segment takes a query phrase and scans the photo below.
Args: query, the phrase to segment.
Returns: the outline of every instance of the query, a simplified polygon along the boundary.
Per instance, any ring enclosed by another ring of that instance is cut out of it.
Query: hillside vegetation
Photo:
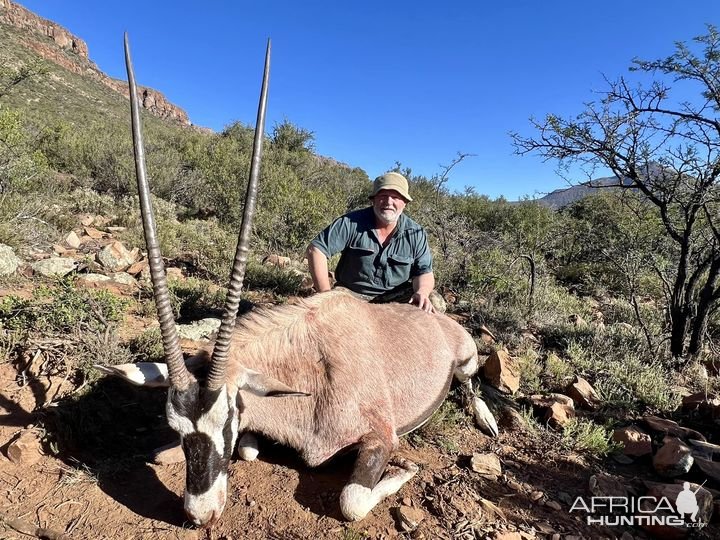
[[[454,165],[465,157],[461,155],[432,179],[413,175],[410,168],[397,167],[411,179],[414,200],[407,211],[428,229],[433,247],[439,288],[458,305],[469,307],[474,322],[492,327],[505,345],[532,349],[538,367],[549,354],[556,354],[575,369],[589,370],[596,362],[656,366],[662,370],[687,365],[688,358],[672,361],[666,338],[669,330],[667,286],[672,281],[676,251],[662,221],[662,215],[637,191],[602,192],[555,213],[529,200],[514,205],[473,193],[451,194],[444,185]],[[72,216],[86,213],[110,216],[113,225],[128,227],[122,237],[135,246],[141,246],[127,101],[101,84],[42,60],[24,47],[18,30],[3,26],[0,48],[3,61],[0,76],[0,186],[0,241],[25,254],[60,243],[72,225]],[[148,165],[165,256],[171,258],[191,252],[204,277],[223,283],[239,224],[252,141],[252,128],[236,123],[217,133],[183,127],[144,114]],[[308,241],[334,217],[365,204],[370,185],[366,172],[342,165],[313,152],[313,134],[287,121],[270,129],[261,173],[258,215],[255,222],[253,249],[257,258],[272,252],[299,260]],[[671,409],[670,380],[653,389],[655,399],[645,400],[634,382],[613,384],[626,389],[621,401]],[[704,346],[695,359],[711,365],[718,359],[719,311],[714,309],[705,333]],[[528,329],[539,336],[541,347],[521,345],[521,334]],[[579,328],[571,318],[604,322],[604,331],[592,324]],[[614,331],[616,323],[630,324],[632,332]]]
[[[529,200],[511,203],[472,192],[452,193],[445,186],[455,164],[468,156],[459,155],[432,178],[414,175],[410,163],[396,168],[410,179],[413,198],[406,211],[427,229],[433,251],[438,288],[448,302],[448,310],[476,336],[484,354],[504,348],[519,362],[522,395],[563,390],[576,375],[589,380],[603,401],[602,412],[580,418],[558,437],[575,450],[601,456],[616,450],[609,438],[613,427],[642,414],[675,415],[684,394],[720,391],[720,285],[714,274],[720,264],[719,208],[720,128],[707,127],[704,155],[692,155],[693,137],[688,137],[681,152],[695,164],[704,159],[704,166],[681,168],[682,183],[674,177],[646,189],[605,190],[556,211]],[[136,192],[127,100],[103,85],[38,57],[23,45],[22,31],[0,24],[0,240],[27,261],[53,252],[84,215],[103,216],[126,246],[144,248]],[[143,114],[148,167],[164,257],[185,263],[185,282],[174,286],[177,316],[188,321],[198,313],[212,313],[220,305],[242,213],[252,142],[252,127],[234,122],[219,133],[183,126]],[[298,275],[288,269],[263,266],[259,261],[268,254],[286,256],[300,264],[307,243],[335,217],[366,204],[371,184],[366,172],[316,154],[311,133],[287,121],[268,129],[262,165],[258,204],[246,284],[249,291],[261,291],[275,303],[305,293]],[[0,278],[4,289],[33,290],[31,294],[0,297],[0,347],[11,361],[19,363],[37,335],[72,335],[78,346],[64,353],[76,358],[78,371],[91,387],[96,377],[89,365],[157,357],[158,338],[153,334],[97,340],[102,327],[119,328],[124,317],[153,315],[148,286],[124,300],[75,289],[73,276],[58,280],[16,274]],[[47,441],[57,453],[72,448],[87,425],[73,425],[74,418],[64,418],[68,424],[61,433],[49,419]],[[697,54],[705,56],[707,75],[720,82],[719,39],[712,28]],[[690,252],[676,240],[690,207],[695,213]],[[679,315],[678,294],[688,310],[680,349],[671,338]],[[697,347],[689,349],[700,301],[709,296]],[[715,114],[720,107],[720,94],[698,93],[698,105]],[[570,136],[584,128],[547,119],[556,136]],[[658,76],[675,76],[670,63],[653,67]],[[425,433],[427,439],[443,445],[436,424]],[[535,147],[524,139],[524,150],[542,150],[543,130]],[[703,427],[709,440],[716,436],[716,424]],[[691,189],[698,177],[706,183],[703,193]],[[479,339],[488,329],[496,338],[492,343]],[[659,164],[669,170],[675,165],[666,159]],[[656,157],[635,155],[638,162]],[[553,157],[566,158],[558,148]]]

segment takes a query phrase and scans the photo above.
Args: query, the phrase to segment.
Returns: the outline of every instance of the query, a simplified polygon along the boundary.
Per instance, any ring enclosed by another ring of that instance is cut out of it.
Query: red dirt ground
[[[400,492],[384,501],[362,522],[349,524],[341,519],[337,498],[352,469],[352,455],[337,459],[322,468],[308,469],[291,450],[262,440],[260,459],[251,463],[235,461],[231,464],[229,498],[223,517],[212,531],[196,530],[185,522],[182,506],[184,464],[158,465],[145,463],[153,449],[174,439],[164,419],[164,391],[134,388],[108,379],[72,394],[81,383],[59,369],[19,366],[5,360],[0,368],[0,539],[17,540],[32,538],[17,529],[40,535],[35,527],[46,528],[46,538],[111,539],[300,539],[333,538],[348,540],[364,538],[464,539],[494,538],[504,532],[517,532],[520,538],[617,538],[625,531],[585,525],[582,516],[568,511],[575,497],[586,494],[589,477],[600,471],[620,475],[628,486],[637,485],[648,469],[646,462],[628,466],[588,459],[544,438],[517,428],[502,428],[499,439],[486,438],[466,419],[444,434],[445,444],[428,443],[422,438],[404,439],[399,453],[420,465],[420,472]],[[33,425],[47,426],[43,455],[34,463],[15,464],[6,457],[7,445],[21,431]],[[494,479],[483,478],[470,467],[470,457],[477,452],[493,452],[501,458],[503,475]],[[395,517],[400,505],[415,506],[425,516],[415,531],[404,532]],[[718,538],[718,526],[712,524],[695,537]],[[631,530],[633,537],[648,537],[640,530]]]

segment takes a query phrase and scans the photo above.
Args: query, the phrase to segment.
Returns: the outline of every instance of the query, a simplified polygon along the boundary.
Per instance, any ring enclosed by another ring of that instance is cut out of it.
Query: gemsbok
[[[341,289],[319,294],[293,304],[251,312],[235,322],[247,257],[262,149],[270,55],[268,42],[244,213],[223,318],[212,352],[204,349],[191,362],[210,364],[206,380],[199,380],[184,362],[176,332],[157,238],[146,175],[136,87],[126,34],[125,53],[130,88],[133,138],[142,214],[152,281],[167,363],[141,363],[99,368],[136,384],[151,386],[169,386],[166,408],[168,423],[179,435],[186,462],[185,513],[196,526],[212,526],[220,516],[226,503],[229,461],[239,435],[239,455],[249,461],[257,456],[256,433],[296,449],[309,467],[320,465],[342,450],[358,450],[352,475],[340,494],[340,509],[347,520],[361,520],[384,498],[398,491],[419,469],[407,460],[395,458],[393,468],[386,468],[398,446],[398,437],[420,427],[444,401],[454,375],[463,384],[467,401],[481,430],[497,435],[495,420],[483,401],[473,395],[471,379],[479,367],[475,341],[465,329],[443,314],[431,314],[408,304],[370,304]]]

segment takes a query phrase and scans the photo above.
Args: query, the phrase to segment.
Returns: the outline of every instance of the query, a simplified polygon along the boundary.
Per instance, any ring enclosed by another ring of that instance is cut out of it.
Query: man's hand
[[[417,306],[425,311],[429,313],[435,313],[435,309],[428,296],[428,295],[422,292],[415,292],[408,302]]]
[[[413,285],[414,293],[409,302],[429,313],[435,313],[435,309],[429,298],[429,294],[433,291],[435,283],[434,276],[432,272],[413,277]]]

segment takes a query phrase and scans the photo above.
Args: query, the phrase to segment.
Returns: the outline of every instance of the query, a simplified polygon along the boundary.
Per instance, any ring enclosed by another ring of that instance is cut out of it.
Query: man
[[[320,293],[331,289],[328,273],[328,258],[337,253],[342,253],[335,272],[337,284],[373,302],[400,301],[409,298],[409,302],[428,312],[435,312],[431,298],[435,282],[432,267],[432,259],[424,228],[402,213],[406,205],[411,199],[406,178],[399,173],[389,172],[375,179],[370,199],[372,203],[371,207],[351,212],[339,218],[312,240],[307,250],[307,257],[315,288]]]

